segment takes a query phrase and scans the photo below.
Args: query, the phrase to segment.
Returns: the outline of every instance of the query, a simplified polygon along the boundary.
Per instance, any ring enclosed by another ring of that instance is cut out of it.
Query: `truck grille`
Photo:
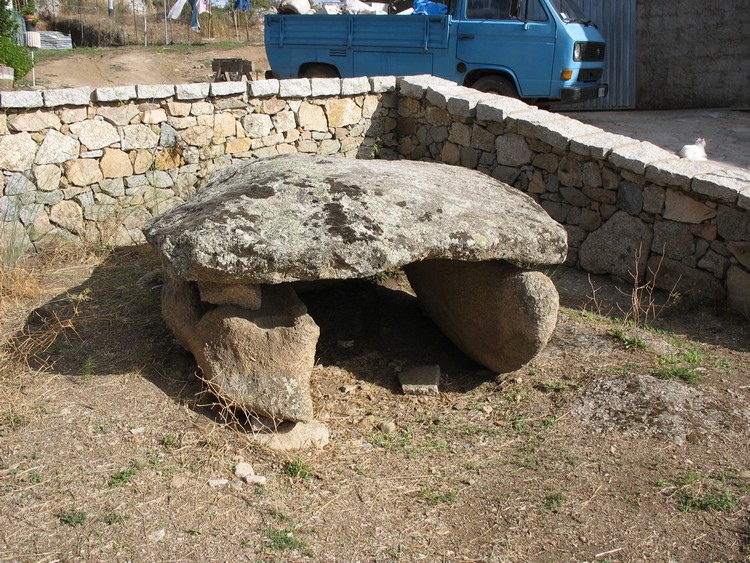
[[[605,53],[605,44],[600,42],[588,42],[582,44],[582,55],[580,60],[584,62],[599,61],[603,61]]]
[[[578,75],[578,81],[583,82],[598,82],[601,77],[603,73],[603,69],[580,69]]]

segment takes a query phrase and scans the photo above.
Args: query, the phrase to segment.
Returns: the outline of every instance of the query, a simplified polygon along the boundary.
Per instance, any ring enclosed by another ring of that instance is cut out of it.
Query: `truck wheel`
[[[518,94],[512,81],[506,77],[497,75],[489,75],[481,78],[474,82],[471,87],[480,91],[494,93],[508,97],[518,98]]]
[[[313,64],[303,68],[298,75],[302,78],[340,78],[335,68],[331,66],[323,64]]]

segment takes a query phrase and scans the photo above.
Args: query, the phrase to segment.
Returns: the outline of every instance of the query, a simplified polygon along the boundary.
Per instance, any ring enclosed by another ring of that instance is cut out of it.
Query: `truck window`
[[[510,20],[510,0],[468,0],[466,15],[467,19],[492,20]]]
[[[526,21],[547,21],[548,17],[539,0],[522,0],[522,1],[519,13],[519,19]]]

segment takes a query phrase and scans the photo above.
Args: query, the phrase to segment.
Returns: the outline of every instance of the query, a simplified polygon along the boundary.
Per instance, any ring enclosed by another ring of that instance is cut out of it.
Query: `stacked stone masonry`
[[[651,144],[616,135],[512,99],[476,92],[430,76],[401,78],[305,79],[227,83],[131,86],[0,93],[0,215],[3,246],[43,250],[60,238],[74,238],[102,244],[125,245],[144,241],[140,228],[152,217],[189,199],[214,171],[239,160],[296,152],[363,158],[401,158],[438,161],[478,169],[531,195],[569,232],[568,263],[593,273],[614,275],[626,281],[655,279],[658,288],[697,291],[741,313],[750,314],[750,171],[723,168],[718,163],[686,161]]]

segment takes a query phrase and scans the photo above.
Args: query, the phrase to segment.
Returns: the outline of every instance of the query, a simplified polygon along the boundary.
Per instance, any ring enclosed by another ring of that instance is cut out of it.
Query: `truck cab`
[[[601,84],[606,43],[594,24],[581,18],[571,0],[451,0],[448,5],[435,3],[426,14],[396,15],[268,15],[265,22],[266,51],[274,76],[281,78],[326,76],[331,77],[432,74],[481,91],[490,91],[529,100],[575,102],[607,95],[607,84]]]

